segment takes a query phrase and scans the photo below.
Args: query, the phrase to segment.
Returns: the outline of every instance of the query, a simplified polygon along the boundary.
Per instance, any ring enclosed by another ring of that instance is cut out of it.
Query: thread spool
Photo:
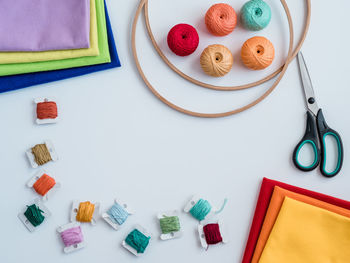
[[[135,229],[130,232],[123,242],[123,246],[130,252],[136,256],[139,256],[143,254],[146,250],[149,245],[149,244],[151,237],[148,233],[144,228],[140,226],[136,226]]]
[[[160,239],[163,240],[168,240],[181,237],[182,236],[181,223],[180,225],[179,211],[175,210],[171,211],[169,211],[163,212],[158,214],[157,218],[159,219],[159,223],[161,232]]]
[[[249,68],[255,70],[259,70],[264,69],[271,65],[274,59],[275,53],[274,46],[266,37],[257,36],[247,40],[243,45],[241,51],[241,58],[244,64]]]
[[[26,151],[26,154],[30,163],[33,168],[38,168],[36,167],[41,166],[51,161],[57,161],[58,157],[52,142],[47,140],[42,144],[38,144]]]
[[[76,223],[71,223],[58,227],[57,231],[60,235],[62,241],[64,245],[64,251],[65,253],[69,253],[80,249],[84,247],[85,247],[85,243],[82,230],[79,223],[75,222]]]
[[[20,220],[30,232],[33,232],[41,225],[47,220],[47,218],[51,216],[50,212],[40,199],[37,198],[26,206],[18,215],[18,217]]]
[[[116,198],[114,203],[106,212],[102,214],[102,218],[113,228],[118,231],[124,223],[125,223],[129,216],[133,214],[133,212],[128,204],[117,199]]]
[[[31,204],[33,205],[27,206],[26,212],[25,210],[24,215],[29,222],[35,227],[41,225],[45,218],[44,214],[43,216],[44,211],[43,211],[35,204]]]
[[[88,201],[84,202],[82,202],[79,204],[79,208],[76,215],[76,220],[80,222],[91,222],[92,220],[95,209],[95,205]]]
[[[51,195],[60,187],[60,183],[56,182],[56,180],[48,175],[44,170],[40,170],[36,173],[35,173],[27,183],[27,187],[32,188],[35,192],[41,196],[44,201],[48,200]]]
[[[213,208],[211,204],[206,200],[198,197],[197,196],[193,196],[192,198],[187,204],[184,209],[184,212],[189,213],[196,219],[199,221],[202,221],[207,219],[216,214],[218,214],[222,212],[226,205],[228,200],[225,198],[223,203],[220,209]]]
[[[198,231],[201,244],[203,248],[208,249],[210,245],[215,245],[221,243],[228,243],[227,236],[228,236],[227,229],[226,229],[221,221],[217,222],[219,223],[212,223],[204,225],[204,226],[200,224],[198,227]]]
[[[193,26],[186,24],[178,24],[173,27],[169,32],[167,38],[167,42],[169,47],[176,55],[181,56],[187,56],[193,53],[197,49],[199,42],[199,36],[196,30]]]
[[[205,16],[205,23],[207,28],[209,32],[215,36],[224,36],[229,34],[233,31],[236,26],[237,22],[237,16],[235,11],[230,5],[222,3],[218,3],[220,4],[215,4],[210,7],[207,12]]]
[[[47,98],[38,98],[33,101],[36,105],[36,123],[39,124],[50,124],[58,122],[59,117],[58,116],[58,111],[57,104],[53,99]]]
[[[206,48],[202,53],[200,59],[200,64],[204,72],[208,75],[215,77],[221,77],[225,75],[231,70],[233,63],[233,58],[232,54],[229,49],[222,45],[221,45],[215,44],[217,45],[211,45]]]
[[[269,5],[265,2],[262,0],[251,0],[244,4],[241,10],[241,21],[243,25],[246,29],[254,31],[258,31],[264,29],[269,23],[271,19],[271,9]]]

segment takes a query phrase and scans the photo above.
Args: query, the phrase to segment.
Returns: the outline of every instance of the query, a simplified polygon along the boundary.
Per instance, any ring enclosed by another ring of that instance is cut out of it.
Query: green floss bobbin
[[[211,212],[212,208],[212,207],[208,201],[203,199],[200,199],[189,211],[193,217],[200,221],[204,220],[207,215]]]
[[[35,227],[39,226],[43,222],[45,218],[42,214],[43,213],[45,213],[35,204],[31,204],[33,205],[27,206],[27,210],[24,213],[24,215],[31,224]]]
[[[264,29],[269,23],[271,19],[271,9],[269,5],[265,2],[262,0],[250,0],[250,1],[244,4],[241,10],[241,22],[245,28],[254,31],[258,31]]]
[[[141,230],[139,226],[129,233],[129,234],[126,238],[123,243],[123,246],[127,249],[132,253],[137,256],[144,253],[149,244],[151,237],[152,236],[148,236],[145,232],[147,231],[142,231],[142,228]]]
[[[178,217],[176,216],[172,216],[170,217],[165,217],[160,219],[160,224],[161,230],[163,234],[167,234],[180,231],[180,222]]]

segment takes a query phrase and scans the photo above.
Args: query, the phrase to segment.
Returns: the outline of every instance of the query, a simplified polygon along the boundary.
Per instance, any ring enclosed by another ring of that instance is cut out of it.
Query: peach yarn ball
[[[206,14],[205,19],[205,23],[207,28],[210,33],[216,36],[224,36],[229,34],[233,31],[236,26],[237,22],[237,16],[235,11],[230,5],[222,3],[218,4],[216,4],[210,7]]]
[[[217,45],[211,45],[206,48],[202,53],[200,59],[200,64],[204,72],[208,75],[215,77],[221,77],[225,75],[231,70],[233,63],[233,58],[232,54],[228,48],[222,45],[221,45],[215,44]]]
[[[261,70],[266,68],[271,65],[274,59],[275,53],[274,46],[266,37],[257,36],[247,40],[243,45],[241,51],[241,57],[244,64],[249,68],[255,70]]]

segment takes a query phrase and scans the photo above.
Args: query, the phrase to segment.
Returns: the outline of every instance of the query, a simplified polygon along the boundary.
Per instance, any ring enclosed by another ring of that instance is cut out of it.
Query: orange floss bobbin
[[[52,99],[46,98],[39,98],[34,100],[34,101],[36,105],[36,123],[39,124],[45,124],[56,123],[58,120],[58,111],[56,101],[55,103]]]
[[[73,201],[71,212],[70,216],[71,222],[75,222],[90,223],[93,225],[96,225],[97,221],[100,216],[99,209],[100,211],[100,205],[99,203],[95,203],[88,201],[85,202]]]
[[[46,201],[51,194],[60,187],[60,184],[56,182],[56,180],[48,175],[45,171],[41,170],[35,174],[27,183],[27,187],[32,188],[35,192],[41,196],[42,196],[42,199]]]

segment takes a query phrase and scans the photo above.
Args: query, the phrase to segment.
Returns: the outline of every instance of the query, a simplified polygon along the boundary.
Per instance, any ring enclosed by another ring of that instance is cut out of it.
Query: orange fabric
[[[264,221],[259,237],[254,253],[251,263],[257,263],[259,260],[264,249],[266,243],[277,218],[285,197],[288,197],[298,201],[324,209],[338,214],[350,218],[350,210],[339,207],[307,196],[289,191],[279,187],[275,186],[274,190]]]
[[[45,196],[48,191],[53,188],[53,187],[56,183],[54,179],[46,174],[44,174],[34,183],[33,187],[37,193],[43,196]]]

